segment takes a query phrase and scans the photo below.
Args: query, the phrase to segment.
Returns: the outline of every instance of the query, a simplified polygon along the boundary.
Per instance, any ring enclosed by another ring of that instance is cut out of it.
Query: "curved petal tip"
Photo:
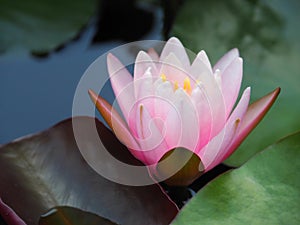
[[[222,161],[229,157],[233,152],[242,142],[249,134],[258,124],[263,118],[269,110],[275,101],[279,94],[281,90],[281,88],[279,87],[275,89],[275,90],[261,98],[256,101],[250,105],[249,106],[245,115],[242,120],[239,130],[235,136],[229,148],[227,153],[222,160]]]
[[[131,134],[127,125],[119,114],[114,108],[113,106],[108,103],[105,99],[100,96],[99,96],[90,89],[88,92],[92,100],[96,106],[96,107],[108,125],[120,141],[130,149],[139,150],[140,148]]]

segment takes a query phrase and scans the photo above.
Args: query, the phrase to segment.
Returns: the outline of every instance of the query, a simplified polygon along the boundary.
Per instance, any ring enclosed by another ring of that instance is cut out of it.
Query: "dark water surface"
[[[83,32],[79,39],[69,43],[62,50],[55,52],[44,58],[36,58],[31,56],[20,54],[19,55],[13,54],[0,55],[0,144],[7,143],[19,137],[41,131],[72,115],[72,105],[74,93],[77,85],[81,77],[90,64],[99,56],[105,53],[111,49],[125,43],[115,41],[92,45],[90,44],[95,32],[95,24],[93,21]],[[155,16],[154,27],[143,39],[160,40],[162,26],[161,22],[162,12],[156,10]],[[112,93],[109,87],[104,95],[113,99]],[[86,101],[90,101],[88,95]]]

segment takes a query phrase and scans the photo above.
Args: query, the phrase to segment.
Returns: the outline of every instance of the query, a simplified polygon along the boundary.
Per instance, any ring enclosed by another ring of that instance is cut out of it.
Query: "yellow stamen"
[[[161,74],[161,76],[160,76],[164,83],[167,79],[165,75],[166,74]]]
[[[190,93],[192,89],[191,88],[190,80],[187,76],[184,80],[184,87],[183,87],[185,91],[189,93],[189,91]]]
[[[176,80],[174,83],[174,90],[175,92],[178,88],[178,82]]]

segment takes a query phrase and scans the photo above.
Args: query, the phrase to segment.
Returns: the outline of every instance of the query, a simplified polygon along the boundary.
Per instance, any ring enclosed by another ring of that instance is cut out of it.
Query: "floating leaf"
[[[282,93],[266,117],[239,148],[226,162],[231,165],[238,166],[245,162],[254,154],[280,138],[290,133],[300,129],[300,120],[297,119],[300,113],[300,102],[298,99],[300,95],[299,83],[300,33],[298,22],[300,18],[299,10],[300,2],[296,0],[292,0],[282,1],[278,0],[270,1],[231,0],[227,1],[207,0],[200,1],[196,0],[188,0],[184,5],[179,13],[172,30],[171,34],[180,38],[186,47],[196,52],[203,48],[214,62],[230,49],[235,47],[239,48],[241,56],[244,58],[244,73],[243,88],[250,85],[252,88],[251,96],[253,101],[258,99],[266,94],[278,86],[282,87]]]
[[[55,207],[43,215],[42,214],[41,218],[39,222],[39,225],[89,225],[118,225],[115,223],[111,222],[111,221],[97,215],[87,212],[81,210],[76,208],[70,207]]]
[[[14,49],[21,49],[27,51],[39,53],[44,53],[54,49],[62,45],[76,36],[83,27],[89,21],[95,10],[97,0],[79,0],[75,1],[69,0],[45,0],[41,1],[37,0],[29,0],[25,1],[19,0],[15,1],[5,0],[0,0],[0,52],[3,52]]]
[[[178,215],[172,224],[177,225],[211,224],[278,224],[298,224],[300,220],[299,209],[300,211],[300,182],[299,178],[300,164],[300,131],[269,147],[254,157],[240,168],[233,170],[221,175],[206,186],[196,194]]]
[[[21,139],[1,147],[0,152],[0,197],[29,225],[37,225],[40,216],[51,208],[61,205],[75,207],[93,213],[117,223],[124,225],[156,224],[168,224],[176,216],[177,208],[162,191],[159,185],[137,186],[126,186],[108,180],[97,174],[86,162],[80,153],[73,133],[72,122],[80,126],[81,144],[85,144],[86,148],[95,149],[99,151],[107,151],[125,162],[136,165],[141,165],[105,126],[96,119],[87,117],[75,117],[73,121],[69,119],[39,134]],[[99,148],[92,137],[94,135],[90,125],[95,123],[105,148]],[[100,164],[108,166],[110,165],[106,157],[94,159]],[[110,166],[110,170],[117,174],[123,173]]]

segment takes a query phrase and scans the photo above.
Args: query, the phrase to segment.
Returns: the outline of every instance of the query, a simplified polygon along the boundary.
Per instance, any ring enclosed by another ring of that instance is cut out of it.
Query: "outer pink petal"
[[[233,137],[239,124],[239,123],[238,119],[235,123],[231,123],[231,124],[227,123],[217,136],[216,136],[202,149],[200,151],[197,155],[199,156],[204,167],[206,172],[208,171],[218,164],[221,158],[217,155],[224,150],[232,140]]]
[[[3,202],[1,198],[0,199],[0,215],[8,225],[26,225],[26,224],[10,207]]]
[[[239,52],[238,49],[235,48],[233,49],[228,52],[217,62],[213,68],[213,71],[216,71],[218,68],[220,71],[224,71],[228,65],[230,65],[233,60],[239,56]]]
[[[181,139],[183,131],[182,126],[181,120],[181,116],[176,109],[176,107],[172,104],[173,105],[168,105],[169,109],[168,114],[165,121],[164,122],[165,131],[166,135],[165,134],[165,139],[169,149],[172,149],[176,147],[180,146]]]
[[[197,80],[198,80],[203,88],[205,96],[207,99],[209,106],[212,118],[212,137],[213,137],[219,133],[224,126],[225,123],[227,118],[226,115],[225,106],[225,102],[223,98],[223,94],[217,82],[200,58],[197,57],[194,61],[191,67],[190,74]]]
[[[137,140],[141,147],[141,151],[131,151],[133,155],[148,165],[154,164],[158,162],[163,155],[167,152],[168,148],[161,132],[156,125],[154,120],[149,113],[146,107],[141,104],[137,104],[135,108],[135,114],[133,113],[131,115],[135,117],[129,125],[131,129],[136,135]]]
[[[243,70],[243,62],[242,58],[238,57],[239,58],[235,58],[226,68],[225,71],[221,74],[222,88],[226,109],[226,118],[227,118],[231,111],[237,99],[239,92],[242,80]]]
[[[127,126],[121,117],[118,113],[106,100],[101,97],[96,95],[92,90],[89,90],[89,94],[92,100],[96,106],[98,110],[104,119],[120,141],[129,148],[139,150],[140,148],[133,136],[131,134]]]
[[[153,81],[154,79],[151,75],[149,71],[147,71],[143,76],[138,79],[134,81],[135,96],[137,103],[138,101],[140,105],[141,104],[147,105],[146,106],[152,116],[154,116],[155,112],[155,108],[154,104],[155,104],[153,96],[154,96],[154,88]]]
[[[135,99],[134,97],[133,78],[124,65],[114,56],[110,53],[107,56],[107,62],[108,70],[110,77],[111,84],[117,100],[119,105],[126,120],[128,121],[128,116],[133,103]]]
[[[202,51],[198,53],[191,66],[189,71],[191,76],[192,77],[197,80],[203,82],[205,81],[200,80],[203,75],[204,74],[210,76],[212,76],[212,69],[209,61],[204,51]]]
[[[227,152],[222,159],[222,161],[229,157],[233,152],[242,142],[248,135],[256,126],[262,119],[268,111],[273,104],[280,92],[280,88],[277,88],[277,89],[256,101],[249,106],[247,111],[241,123],[241,125],[236,134],[231,144],[228,148]]]
[[[143,98],[147,98],[149,96],[153,96],[154,92],[153,78],[150,74],[146,73],[143,77],[139,78],[140,79],[134,81],[135,97],[135,99],[139,100]]]
[[[154,88],[153,81],[158,74],[157,69],[150,56],[146,53],[142,51],[140,51],[136,59],[134,70],[134,87],[135,97],[138,101],[142,100],[142,103],[146,105],[149,110],[151,115],[154,115],[154,102],[152,97],[154,93]]]
[[[197,55],[196,57],[200,59],[206,66],[208,70],[212,73],[213,73],[211,64],[205,51],[203,50],[201,50]]]
[[[250,98],[250,88],[247,88],[244,92],[237,106],[230,117],[226,124],[220,133],[209,142],[207,146],[200,150],[199,155],[206,171],[210,170],[217,165],[222,161],[223,157],[228,151],[228,147],[232,141],[240,123],[246,112]]]
[[[134,80],[136,80],[140,78],[144,75],[147,70],[154,76],[158,76],[158,72],[157,71],[156,66],[153,61],[151,57],[145,52],[144,51],[140,51],[137,56],[136,59],[134,67]]]
[[[173,53],[179,60],[185,68],[188,66],[190,66],[190,62],[188,56],[184,47],[178,38],[172,37],[167,42],[162,51],[160,58],[162,61],[171,53]]]
[[[213,119],[213,117],[210,105],[207,97],[206,97],[204,88],[201,88],[201,86],[199,86],[194,89],[192,93],[191,98],[194,103],[196,109],[197,107],[199,124],[198,124],[200,132],[199,133],[199,138],[198,142],[197,149],[202,149],[209,141],[212,137]]]

